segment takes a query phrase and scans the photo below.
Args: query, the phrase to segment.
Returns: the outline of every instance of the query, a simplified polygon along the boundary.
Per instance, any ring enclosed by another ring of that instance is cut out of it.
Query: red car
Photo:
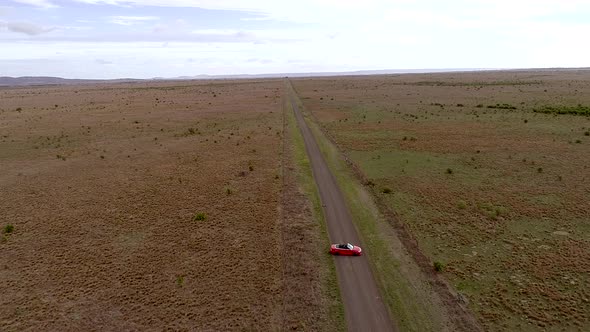
[[[346,244],[332,244],[330,250],[330,254],[336,255],[357,256],[363,255],[362,254],[362,249],[349,243],[344,243]]]

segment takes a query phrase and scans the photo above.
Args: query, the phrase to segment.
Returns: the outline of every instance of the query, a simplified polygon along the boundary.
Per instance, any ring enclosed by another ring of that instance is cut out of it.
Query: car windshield
[[[347,243],[346,246],[347,249],[352,250],[354,248],[353,245],[352,245],[349,243]]]

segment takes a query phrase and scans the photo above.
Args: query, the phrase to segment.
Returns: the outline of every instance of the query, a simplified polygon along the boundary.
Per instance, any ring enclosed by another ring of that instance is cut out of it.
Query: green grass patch
[[[564,201],[562,197],[556,194],[546,193],[548,194],[539,194],[532,196],[528,196],[526,197],[529,202],[536,206],[542,207],[551,206],[556,208],[560,208],[564,206]]]
[[[465,293],[468,295],[479,294],[481,290],[479,281],[472,279],[466,279],[460,281],[456,283],[456,289],[461,292]]]
[[[541,84],[541,81],[502,81],[480,82],[459,82],[437,81],[420,81],[416,82],[407,83],[405,82],[400,84],[406,85],[425,86],[438,86],[461,87],[463,86],[468,87],[472,87],[495,86],[509,86],[532,85]]]
[[[499,205],[495,205],[491,203],[485,202],[481,202],[477,204],[478,209],[487,217],[493,220],[495,220],[499,218],[500,217],[504,217],[509,213],[509,209],[506,207]]]
[[[394,178],[397,176],[415,176],[426,173],[435,173],[448,168],[454,167],[455,161],[444,156],[431,153],[408,151],[394,151],[378,150],[376,151],[351,151],[349,155],[365,173],[367,177],[372,179],[387,178]]]
[[[553,220],[548,218],[517,218],[519,219],[512,220],[508,223],[506,225],[507,238],[516,238],[524,236],[530,237],[541,238],[545,238],[550,235],[554,228],[557,223]]]

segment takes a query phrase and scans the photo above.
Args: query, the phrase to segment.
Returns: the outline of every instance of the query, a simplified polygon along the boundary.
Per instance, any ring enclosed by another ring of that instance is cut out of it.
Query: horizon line
[[[159,77],[159,76],[147,78],[122,77],[108,78],[87,78],[38,75],[40,76],[0,76],[0,79],[39,79],[43,78],[48,79],[73,80],[88,81],[119,81],[123,80],[144,81],[183,80],[197,80],[239,78],[267,78],[290,77],[319,77],[342,76],[361,76],[380,75],[403,74],[453,73],[468,72],[503,71],[537,71],[560,70],[590,70],[590,67],[552,67],[524,68],[515,67],[511,68],[434,68],[412,69],[378,69],[364,70],[342,71],[323,71],[301,72],[284,72],[253,74],[244,73],[238,74],[207,74],[187,75],[171,77]]]

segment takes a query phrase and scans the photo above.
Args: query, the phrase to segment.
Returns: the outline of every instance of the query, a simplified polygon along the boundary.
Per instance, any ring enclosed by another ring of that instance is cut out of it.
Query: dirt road
[[[337,274],[345,309],[346,320],[349,331],[397,331],[389,316],[388,311],[382,299],[365,254],[360,257],[335,257]],[[334,176],[330,171],[325,161],[310,129],[307,125],[295,101],[291,98],[291,102],[296,119],[304,140],[307,153],[310,160],[314,178],[317,184],[331,242],[335,243],[348,242],[355,244],[361,244],[343,196]]]

